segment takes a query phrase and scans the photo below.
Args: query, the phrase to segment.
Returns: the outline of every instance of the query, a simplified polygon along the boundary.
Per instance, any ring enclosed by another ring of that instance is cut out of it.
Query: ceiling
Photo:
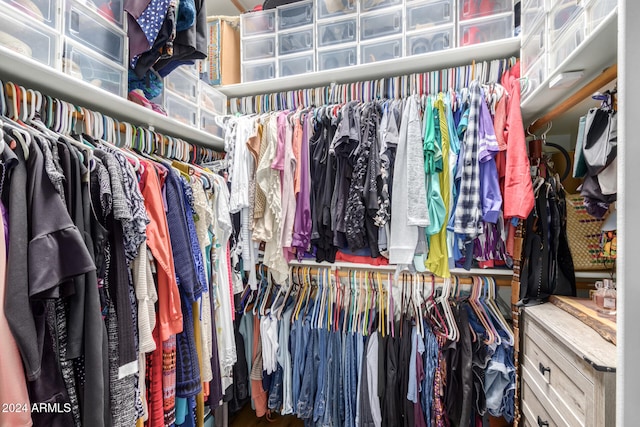
[[[241,13],[231,0],[206,0],[207,8],[207,16],[235,16]],[[262,4],[264,0],[235,0],[236,3],[246,10],[251,10],[257,5]]]

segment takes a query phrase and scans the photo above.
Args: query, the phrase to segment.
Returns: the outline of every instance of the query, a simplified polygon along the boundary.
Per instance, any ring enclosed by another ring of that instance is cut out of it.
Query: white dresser
[[[599,427],[615,426],[616,346],[605,340],[595,331],[573,316],[550,303],[524,308],[521,320],[522,336],[521,355],[521,399],[522,427],[571,427],[576,426]]]

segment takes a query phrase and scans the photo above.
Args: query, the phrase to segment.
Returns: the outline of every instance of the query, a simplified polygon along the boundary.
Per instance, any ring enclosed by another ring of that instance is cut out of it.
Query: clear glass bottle
[[[597,294],[596,296],[596,300],[598,307],[598,311],[601,313],[611,315],[616,314],[617,310],[617,293],[614,280],[605,279],[603,286],[601,289],[601,304],[598,303],[599,299]]]

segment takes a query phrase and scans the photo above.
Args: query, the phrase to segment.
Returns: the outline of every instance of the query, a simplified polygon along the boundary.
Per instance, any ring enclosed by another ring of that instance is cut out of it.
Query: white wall
[[[640,2],[636,0],[619,0],[618,77],[619,84],[618,163],[618,241],[620,246],[618,262],[618,300],[619,304],[618,325],[617,416],[617,425],[630,427],[640,425],[638,413],[640,397],[640,296],[639,271],[633,268],[640,258],[640,192],[637,187],[640,180],[640,143],[637,139],[640,114],[640,103],[636,102],[640,94],[640,79],[638,75],[640,68],[640,58],[638,44],[640,37],[640,27],[637,20],[640,15]]]

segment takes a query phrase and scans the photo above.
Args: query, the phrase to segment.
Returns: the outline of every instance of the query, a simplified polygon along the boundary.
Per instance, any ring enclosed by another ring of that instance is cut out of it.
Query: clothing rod
[[[528,132],[533,134],[537,131],[542,129],[549,123],[586,99],[590,97],[597,91],[617,78],[617,63],[606,69],[599,75],[592,80],[571,96],[543,116],[537,119],[529,125]]]
[[[51,98],[58,102],[65,103],[81,110],[81,111],[72,111],[71,115],[79,121],[83,121],[88,118],[82,111],[90,113],[95,113],[99,115],[99,120],[108,119],[113,122],[114,128],[121,133],[126,135],[129,131],[133,131],[132,136],[135,141],[139,137],[138,133],[153,139],[153,146],[157,147],[155,154],[160,154],[164,157],[176,157],[171,153],[166,153],[166,146],[170,144],[176,146],[179,144],[183,147],[184,156],[183,160],[191,162],[198,158],[198,155],[204,158],[213,159],[218,158],[222,153],[213,149],[203,147],[189,143],[179,138],[173,138],[155,131],[152,127],[148,129],[140,126],[135,126],[126,122],[113,120],[109,116],[81,107],[77,107],[75,104],[55,98]],[[5,97],[15,100],[18,96],[17,109],[18,113],[22,107],[23,108],[25,104],[34,102],[33,95],[40,92],[32,90],[11,82],[0,82],[0,92],[7,96]],[[26,100],[24,103],[20,96],[24,92]],[[134,141],[131,141],[131,146],[135,145]],[[9,101],[3,98],[2,102]],[[29,109],[31,105],[24,107]],[[185,158],[188,153],[189,159]]]

